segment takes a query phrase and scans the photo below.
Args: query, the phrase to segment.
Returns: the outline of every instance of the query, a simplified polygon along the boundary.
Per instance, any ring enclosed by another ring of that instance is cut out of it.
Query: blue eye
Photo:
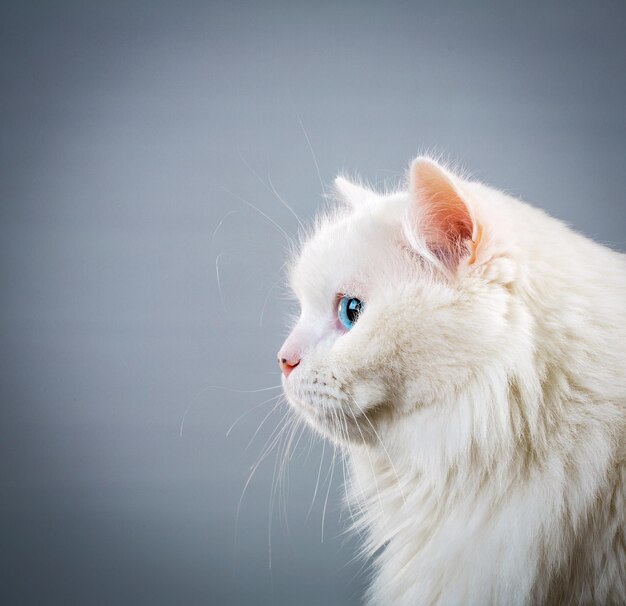
[[[337,312],[339,321],[345,329],[350,330],[364,309],[364,303],[360,300],[353,297],[343,296],[339,301],[338,309]]]

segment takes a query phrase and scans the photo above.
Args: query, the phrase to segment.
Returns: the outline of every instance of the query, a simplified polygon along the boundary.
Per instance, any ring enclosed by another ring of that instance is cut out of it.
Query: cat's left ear
[[[334,182],[336,192],[342,200],[348,203],[351,207],[355,208],[372,199],[375,193],[371,190],[363,186],[350,181],[344,177],[338,175]]]
[[[410,211],[411,230],[416,237],[416,242],[426,248],[426,252],[452,271],[456,270],[461,263],[472,265],[477,262],[482,236],[482,227],[475,218],[470,200],[463,190],[463,181],[428,157],[418,157],[413,162],[410,169],[410,182],[409,187],[412,200]]]

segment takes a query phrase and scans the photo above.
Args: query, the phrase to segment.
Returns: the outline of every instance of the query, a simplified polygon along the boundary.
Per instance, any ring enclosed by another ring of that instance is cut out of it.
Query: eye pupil
[[[353,298],[349,300],[347,308],[347,315],[350,321],[352,322],[356,321],[361,309],[361,302],[357,299]]]
[[[338,311],[338,318],[343,327],[350,330],[362,312],[364,307],[363,302],[359,299],[354,297],[342,296],[339,302]]]

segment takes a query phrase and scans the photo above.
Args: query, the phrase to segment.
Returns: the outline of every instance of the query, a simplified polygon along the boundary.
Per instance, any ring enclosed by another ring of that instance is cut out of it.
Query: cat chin
[[[379,439],[379,430],[376,429],[377,419],[387,411],[389,407],[383,403],[373,406],[368,406],[366,412],[361,408],[355,411],[350,406],[338,404],[327,400],[315,403],[306,401],[290,394],[285,390],[288,402],[299,416],[303,417],[312,428],[323,436],[341,445],[347,445],[351,444],[373,446]]]
[[[298,416],[302,417],[313,429],[324,437],[339,443],[344,442],[346,433],[345,427],[339,427],[340,420],[344,416],[339,406],[335,406],[328,403],[325,407],[316,403],[308,402],[291,394],[286,388],[285,393],[289,404],[294,410]]]

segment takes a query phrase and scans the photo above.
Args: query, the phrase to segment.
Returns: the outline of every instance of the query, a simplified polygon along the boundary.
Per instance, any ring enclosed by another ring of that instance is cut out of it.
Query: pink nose
[[[279,365],[284,376],[287,378],[292,371],[297,367],[301,360],[295,355],[288,358],[282,357],[279,354],[278,361]]]

